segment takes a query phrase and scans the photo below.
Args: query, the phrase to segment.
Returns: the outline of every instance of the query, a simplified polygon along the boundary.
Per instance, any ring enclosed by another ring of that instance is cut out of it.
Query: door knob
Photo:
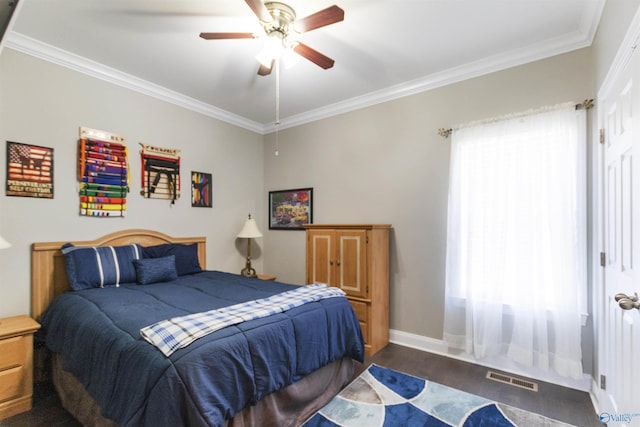
[[[625,310],[640,309],[640,304],[639,299],[637,291],[634,296],[629,296],[623,293],[619,293],[615,295],[615,299],[618,303],[621,308]]]

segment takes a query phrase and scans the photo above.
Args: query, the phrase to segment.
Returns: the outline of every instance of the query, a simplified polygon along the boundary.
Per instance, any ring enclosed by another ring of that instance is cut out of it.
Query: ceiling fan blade
[[[264,66],[266,65],[260,64],[260,66],[257,74],[261,76],[266,76],[270,74],[273,68],[275,60],[272,60],[271,62],[271,66],[269,67]]]
[[[327,8],[295,21],[294,25],[298,32],[306,32],[344,20],[344,10],[337,6],[334,5]]]
[[[245,33],[223,32],[219,32],[211,33],[203,32],[199,34],[201,38],[209,40],[224,39],[239,39],[254,38],[254,34],[250,33]]]
[[[312,62],[324,69],[327,69],[333,67],[335,61],[332,59],[304,44],[299,43],[293,48],[294,52]]]
[[[245,0],[245,1],[259,19],[264,22],[271,22],[273,19],[268,10],[263,3],[262,0]]]

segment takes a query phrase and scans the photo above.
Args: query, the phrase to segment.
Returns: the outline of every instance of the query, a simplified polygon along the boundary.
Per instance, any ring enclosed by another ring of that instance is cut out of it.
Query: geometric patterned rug
[[[566,427],[570,425],[533,413],[516,408],[410,375],[373,364],[327,404],[304,423],[303,427],[361,427],[366,426],[395,427],[401,426],[468,427],[474,426],[511,427],[537,426],[556,427]]]

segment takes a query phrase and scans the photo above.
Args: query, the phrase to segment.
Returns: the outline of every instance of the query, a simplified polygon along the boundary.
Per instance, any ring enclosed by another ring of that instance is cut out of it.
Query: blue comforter
[[[206,311],[241,302],[262,298],[292,289],[293,285],[244,277],[227,273],[206,271],[181,277],[176,281],[146,285],[127,284],[117,288],[92,289],[67,293],[56,298],[40,319],[42,327],[38,334],[50,350],[62,355],[63,368],[73,373],[103,410],[103,415],[123,426],[151,426],[162,420],[165,425],[179,426],[220,425],[246,406],[254,404],[264,396],[295,382],[320,367],[346,356],[363,362],[364,356],[363,338],[358,321],[346,298],[332,298],[310,303],[282,313],[228,327],[204,337],[167,357],[140,337],[140,329],[158,321],[195,312]]]

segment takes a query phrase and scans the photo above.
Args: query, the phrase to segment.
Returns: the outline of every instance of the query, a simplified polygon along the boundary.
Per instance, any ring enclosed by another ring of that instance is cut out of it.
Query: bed
[[[209,333],[167,356],[141,337],[140,329],[164,320],[253,301],[264,301],[290,291],[304,291],[308,288],[221,272],[206,270],[206,243],[204,237],[176,238],[155,231],[135,229],[113,233],[92,241],[72,242],[41,242],[32,244],[32,316],[43,325],[36,339],[46,345],[47,351],[38,351],[36,357],[36,376],[43,374],[45,361],[51,361],[51,378],[65,408],[85,425],[146,425],[199,426],[298,425],[327,402],[350,380],[357,365],[364,360],[364,346],[359,323],[345,297],[335,297],[317,300],[266,316],[238,323]],[[78,270],[87,269],[88,263],[82,260],[67,274],[71,250],[82,254],[85,250],[105,251],[132,246],[145,252],[134,263],[138,280],[125,279],[125,267],[119,270],[118,286],[93,287],[77,281]],[[177,271],[184,265],[185,248],[198,267],[161,280],[155,269],[166,270],[167,260],[175,261]],[[148,261],[154,248],[180,249],[167,257],[165,252]],[[154,268],[145,270],[151,262]]]

